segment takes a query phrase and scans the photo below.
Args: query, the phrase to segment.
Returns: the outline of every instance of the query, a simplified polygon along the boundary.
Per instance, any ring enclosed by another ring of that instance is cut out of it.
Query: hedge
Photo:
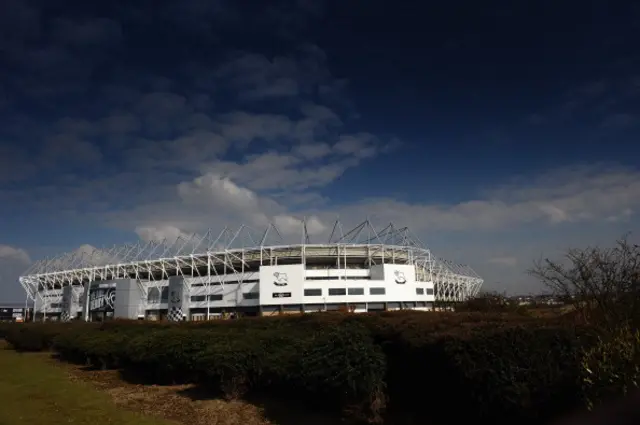
[[[599,338],[598,343],[590,349],[585,352],[582,358],[582,364],[581,375],[583,396],[588,408],[592,409],[603,403],[622,396],[627,396],[640,390],[640,330],[634,330],[628,327],[623,327],[613,334],[605,338]]]
[[[52,349],[69,361],[85,363],[99,368],[120,369],[125,373],[155,384],[194,383],[205,385],[229,398],[237,398],[253,392],[264,392],[341,411],[352,419],[380,421],[385,410],[409,412],[420,420],[448,424],[487,420],[497,423],[537,423],[580,406],[581,382],[580,352],[594,340],[586,330],[563,327],[552,322],[506,314],[393,312],[378,314],[349,314],[329,313],[178,324],[114,321],[97,324],[23,324],[13,326],[5,338],[18,350],[41,350]]]
[[[4,334],[4,339],[8,342],[18,351],[32,352],[43,351],[51,349],[55,336],[69,330],[71,326],[78,326],[75,324],[52,324],[30,323],[22,323],[20,324],[11,324],[5,327]]]
[[[468,397],[464,402],[469,409],[462,412],[472,412],[468,419],[478,415],[493,423],[544,423],[553,418],[582,406],[579,388],[580,367],[579,360],[583,348],[591,343],[591,334],[579,330],[554,327],[517,327],[500,330],[485,330],[464,338],[450,338],[442,345],[452,367],[451,373],[454,383],[465,388],[464,394]]]

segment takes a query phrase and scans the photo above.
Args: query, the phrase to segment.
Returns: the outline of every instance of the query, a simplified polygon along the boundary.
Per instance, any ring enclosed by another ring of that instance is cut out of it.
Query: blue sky
[[[567,247],[609,243],[636,227],[640,190],[638,162],[640,125],[640,57],[633,43],[640,35],[640,10],[630,2],[505,2],[424,2],[285,0],[268,2],[215,0],[53,3],[42,0],[6,0],[0,6],[0,297],[12,301],[24,297],[16,277],[34,261],[64,251],[181,235],[245,223],[258,228],[273,220],[295,240],[295,219],[311,216],[319,241],[338,215],[348,226],[369,217],[383,228],[389,221],[408,227],[438,255],[469,264],[485,278],[486,288],[519,292],[537,291],[541,287],[524,273],[536,257],[557,256]]]

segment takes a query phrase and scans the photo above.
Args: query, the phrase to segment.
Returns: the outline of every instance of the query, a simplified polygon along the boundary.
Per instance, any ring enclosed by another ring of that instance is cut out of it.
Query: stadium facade
[[[188,320],[204,320],[234,315],[268,315],[333,310],[365,311],[408,309],[431,310],[435,301],[460,302],[478,293],[483,281],[470,267],[437,258],[406,228],[397,228],[392,224],[376,230],[368,220],[346,232],[337,220],[327,242],[322,244],[311,243],[305,220],[301,225],[301,238],[297,244],[285,244],[278,227],[272,223],[260,234],[245,225],[234,231],[226,228],[217,235],[209,231],[203,235],[182,236],[173,241],[154,241],[81,252],[77,251],[35,263],[19,280],[35,307],[34,317],[65,321],[74,318],[91,321],[109,318]]]

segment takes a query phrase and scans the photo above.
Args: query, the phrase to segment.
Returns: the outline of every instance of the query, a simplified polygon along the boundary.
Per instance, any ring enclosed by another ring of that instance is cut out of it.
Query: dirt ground
[[[229,401],[211,398],[191,385],[162,386],[133,384],[122,380],[117,371],[105,371],[87,370],[83,367],[60,362],[52,358],[46,359],[57,367],[64,368],[68,373],[71,380],[79,380],[92,383],[96,388],[109,394],[117,405],[129,410],[178,422],[187,425],[277,425],[296,425],[300,424],[319,425],[334,425],[340,423],[338,419],[326,417],[315,413],[311,414],[303,409],[270,400],[254,404],[244,401]]]

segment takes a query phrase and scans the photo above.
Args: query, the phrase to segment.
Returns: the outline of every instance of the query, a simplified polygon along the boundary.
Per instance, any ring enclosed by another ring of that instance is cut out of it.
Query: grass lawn
[[[113,402],[110,396],[94,388],[88,383],[72,381],[63,368],[59,368],[49,363],[44,354],[20,354],[6,348],[0,340],[0,425],[15,425],[28,423],[53,425],[60,424],[86,424],[97,425],[106,424],[129,425],[168,425],[176,423],[141,415],[119,408]]]

